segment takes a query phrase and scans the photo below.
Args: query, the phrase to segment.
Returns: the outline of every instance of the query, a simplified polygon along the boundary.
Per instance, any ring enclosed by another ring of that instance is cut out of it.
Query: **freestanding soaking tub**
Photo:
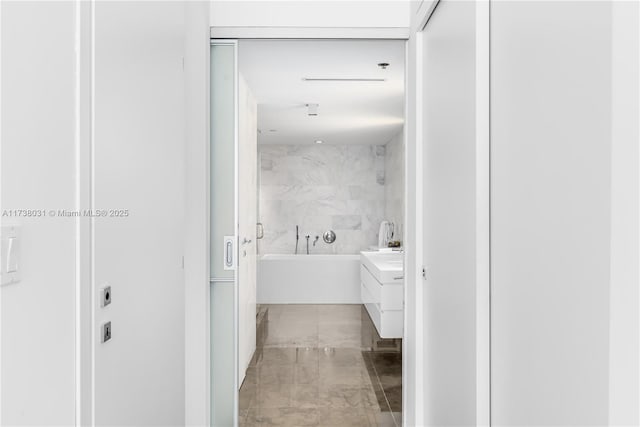
[[[305,255],[267,254],[259,257],[257,269],[257,303],[266,304],[361,304],[360,287],[360,255]]]

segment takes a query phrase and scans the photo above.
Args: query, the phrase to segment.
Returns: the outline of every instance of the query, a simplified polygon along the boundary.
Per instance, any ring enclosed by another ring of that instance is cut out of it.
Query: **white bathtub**
[[[259,257],[257,268],[257,303],[266,304],[361,304],[360,289],[360,255],[283,255],[267,254]]]

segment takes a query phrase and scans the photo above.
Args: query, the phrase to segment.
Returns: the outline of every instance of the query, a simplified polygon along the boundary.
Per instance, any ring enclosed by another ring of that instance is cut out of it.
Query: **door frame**
[[[201,24],[193,44],[199,45],[199,49],[192,51],[193,60],[189,62],[189,50],[186,59],[185,78],[196,78],[198,83],[187,87],[187,111],[189,115],[190,98],[197,99],[198,103],[192,112],[198,119],[199,134],[187,138],[187,205],[186,216],[187,232],[185,238],[185,363],[185,426],[210,426],[210,413],[210,319],[209,290],[209,188],[209,111],[210,101],[209,96],[210,60],[209,49],[214,35],[216,40],[232,39],[237,42],[248,39],[309,40],[337,39],[342,40],[364,40],[368,39],[409,41],[409,29],[369,28],[297,28],[291,30],[275,27],[248,28],[242,27],[207,27],[207,39],[203,41],[203,29]],[[410,392],[405,387],[410,376],[416,375],[407,371],[407,339],[421,344],[418,332],[414,336],[405,336],[403,340],[403,393]],[[403,413],[416,413],[421,406],[407,407],[407,401],[403,398]],[[404,138],[405,150],[405,166],[409,160],[406,148],[411,142],[405,126]],[[422,353],[421,347],[411,354],[417,368],[421,365],[418,358]],[[408,286],[419,287],[409,276],[405,284],[405,301]],[[237,295],[233,327],[236,331],[235,343],[237,347]],[[417,387],[410,391],[417,396],[422,396],[421,390]],[[408,69],[408,55],[405,55],[405,77]],[[407,115],[407,93],[405,92],[405,120]],[[238,360],[236,356],[235,367],[237,379]],[[238,127],[236,110],[236,141]],[[409,195],[405,183],[405,198]],[[415,304],[417,312],[422,307]],[[404,226],[405,237],[409,234]],[[408,215],[405,209],[405,224]],[[408,255],[405,250],[405,264]],[[206,42],[206,50],[202,48]],[[406,426],[406,416],[403,422]]]

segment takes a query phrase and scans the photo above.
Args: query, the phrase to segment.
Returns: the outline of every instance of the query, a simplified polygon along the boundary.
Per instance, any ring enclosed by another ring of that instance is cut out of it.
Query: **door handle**
[[[224,252],[223,250],[224,258],[223,262],[224,270],[235,270],[235,265],[234,246],[235,236],[225,236],[224,239]]]

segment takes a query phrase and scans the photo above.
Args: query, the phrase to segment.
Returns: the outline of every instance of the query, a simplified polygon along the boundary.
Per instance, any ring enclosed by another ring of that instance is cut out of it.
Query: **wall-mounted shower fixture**
[[[313,242],[313,246],[315,247],[317,242],[318,242],[320,236],[316,235],[314,240]]]
[[[334,231],[332,230],[327,230],[323,235],[323,239],[325,243],[329,244],[333,243],[336,239],[336,235]]]

